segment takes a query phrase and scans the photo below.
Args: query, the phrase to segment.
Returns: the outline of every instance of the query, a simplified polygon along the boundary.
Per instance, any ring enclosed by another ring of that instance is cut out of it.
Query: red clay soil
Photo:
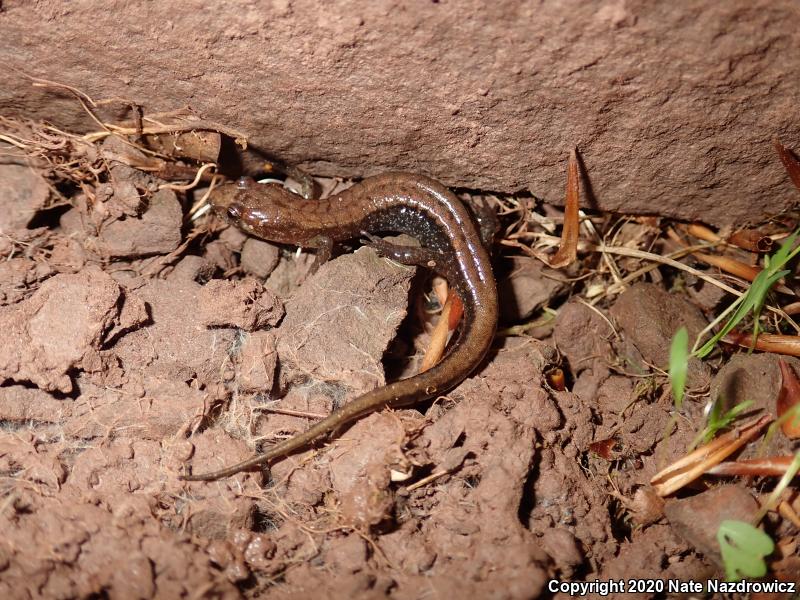
[[[328,442],[275,462],[270,472],[248,472],[212,483],[179,481],[189,467],[199,473],[242,460],[262,446],[304,430],[312,420],[385,381],[382,360],[397,374],[415,371],[414,344],[426,345],[427,333],[419,333],[424,281],[413,269],[388,263],[366,247],[337,257],[309,276],[310,257],[252,240],[209,216],[191,233],[184,217],[189,203],[148,174],[120,168],[92,198],[73,188],[70,205],[45,209],[48,185],[35,168],[0,166],[2,203],[13,208],[0,214],[0,473],[0,596],[5,598],[350,597],[403,599],[451,596],[521,599],[548,596],[547,581],[663,576],[694,580],[720,571],[713,554],[704,558],[693,549],[709,552],[691,510],[665,508],[646,482],[685,447],[696,431],[681,419],[665,445],[661,438],[673,410],[669,395],[626,375],[663,362],[658,353],[678,325],[704,318],[670,298],[671,310],[664,310],[664,292],[654,284],[637,285],[619,299],[615,330],[607,317],[577,301],[562,308],[548,341],[500,335],[484,366],[449,394],[415,409],[386,411],[365,417]],[[504,271],[501,302],[515,303],[525,316],[565,288],[539,267],[518,258]],[[572,392],[550,388],[547,375],[559,363],[570,370]],[[614,457],[597,456],[590,443],[615,439]],[[748,504],[730,502],[715,515],[748,513]],[[538,282],[550,291],[531,304],[526,291]],[[698,368],[696,386],[710,374]]]

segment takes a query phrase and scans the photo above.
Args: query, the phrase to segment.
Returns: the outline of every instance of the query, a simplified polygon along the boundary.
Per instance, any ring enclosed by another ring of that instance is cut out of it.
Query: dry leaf
[[[617,443],[614,438],[610,438],[590,443],[589,446],[590,451],[604,459],[610,461],[614,459],[615,455],[615,450]]]
[[[773,140],[774,145],[785,168],[795,186],[800,190],[800,162],[792,151],[783,146],[777,138]]]
[[[686,230],[688,234],[701,240],[713,243],[721,241],[719,235],[709,228],[701,224],[695,223],[687,226]]]
[[[788,469],[794,458],[793,454],[788,456],[778,456],[759,458],[743,459],[733,462],[727,462],[721,463],[710,468],[707,472],[707,474],[719,476],[759,476],[782,477]]]
[[[696,252],[692,255],[706,263],[716,267],[723,271],[752,282],[761,271],[761,269],[726,256],[712,255]]]
[[[764,235],[759,231],[755,229],[743,229],[732,234],[727,241],[731,244],[748,251],[760,253],[766,253],[771,251],[774,244],[774,240],[768,236]]]
[[[450,331],[454,330],[457,326],[463,314],[463,305],[457,295],[451,290],[445,303],[439,320],[431,335],[431,340],[420,367],[420,372],[427,371],[441,360],[448,341]]]
[[[570,264],[577,258],[577,248],[579,229],[579,181],[577,151],[573,149],[569,157],[564,220],[560,245],[558,251],[548,262],[549,266],[553,268],[560,268]]]
[[[792,315],[800,313],[800,302],[795,302],[784,306],[782,309],[787,315]]]
[[[752,348],[756,350],[794,356],[800,356],[800,337],[780,334],[769,334],[763,333],[759,334],[753,345],[753,335],[737,331],[733,331],[723,338],[725,342],[747,348]]]
[[[781,429],[788,439],[797,439],[800,435],[800,408],[797,408],[800,401],[800,382],[793,370],[784,360],[778,359],[782,377],[782,384],[777,398],[776,405],[777,416],[780,420],[788,411],[792,410],[792,412],[781,425]]]

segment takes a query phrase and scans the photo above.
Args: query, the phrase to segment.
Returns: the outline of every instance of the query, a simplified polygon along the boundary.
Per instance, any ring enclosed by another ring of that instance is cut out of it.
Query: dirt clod
[[[361,392],[383,384],[384,378],[379,362],[388,344],[404,317],[407,306],[412,269],[391,264],[370,249],[364,248],[355,253],[343,256],[324,265],[286,304],[286,317],[281,325],[278,341],[279,357],[286,370],[285,377],[313,378],[322,381],[341,380],[346,372],[351,389]]]
[[[654,284],[637,283],[621,295],[611,309],[612,314],[627,337],[646,361],[658,368],[664,369],[668,366],[670,344],[673,336],[680,327],[684,326],[688,329],[689,340],[694,340],[707,323],[697,307],[679,296],[669,294],[661,287]],[[688,370],[688,385],[701,389],[710,383],[710,372],[708,366],[697,359],[690,359]],[[636,362],[636,357],[628,353],[628,358]],[[644,364],[637,367],[643,370]]]
[[[234,327],[250,332],[278,323],[283,315],[283,308],[281,302],[257,280],[250,278],[237,282],[218,280],[212,280],[202,287],[198,299],[199,317],[207,327]]]
[[[668,500],[665,506],[666,515],[678,534],[707,558],[721,567],[722,563],[716,538],[721,521],[728,520],[751,521],[759,507],[758,503],[746,489],[737,485],[722,485],[718,487],[689,498]]]
[[[5,333],[9,342],[0,348],[0,378],[19,382],[30,381],[43,390],[67,393],[74,388],[69,372],[74,368],[82,368],[83,362],[95,358],[109,332],[119,317],[123,291],[111,277],[98,269],[88,269],[76,275],[57,275],[44,282],[35,294],[16,305],[0,307],[0,327]]]
[[[508,322],[515,322],[525,320],[537,310],[552,300],[566,289],[565,275],[553,269],[546,267],[537,259],[526,257],[512,257],[505,260],[498,267],[501,271],[505,271],[507,275],[503,277],[498,277],[498,290],[505,300],[501,306],[501,318]]]
[[[241,265],[243,270],[247,273],[256,277],[263,279],[269,276],[278,264],[280,253],[279,249],[276,245],[254,238],[249,238],[243,245],[241,253]]]
[[[6,233],[18,229],[26,227],[39,209],[43,208],[50,197],[50,191],[45,180],[33,169],[27,166],[11,164],[0,164],[0,181],[4,181],[0,188],[0,205],[3,209],[0,213],[0,232]]]

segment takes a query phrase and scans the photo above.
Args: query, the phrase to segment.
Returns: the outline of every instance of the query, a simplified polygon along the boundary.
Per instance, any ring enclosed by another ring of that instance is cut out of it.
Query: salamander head
[[[253,186],[257,185],[252,179],[242,177],[235,183],[228,183],[214,189],[209,198],[211,206],[215,213],[229,222],[234,225],[239,226],[242,219],[246,213],[246,197],[243,193]]]
[[[240,178],[237,182],[225,184],[213,190],[209,199],[211,206],[215,213],[233,225],[252,235],[275,241],[283,241],[287,219],[287,210],[285,198],[289,193],[279,184],[260,184],[249,178]]]

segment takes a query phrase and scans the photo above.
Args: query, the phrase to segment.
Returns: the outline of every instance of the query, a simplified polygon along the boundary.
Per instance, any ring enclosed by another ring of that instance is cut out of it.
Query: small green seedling
[[[689,354],[688,351],[688,332],[686,327],[681,327],[676,333],[671,344],[669,363],[669,376],[673,394],[674,402],[677,410],[681,409],[684,396],[688,367]]]
[[[734,406],[726,412],[722,413],[722,401],[718,399],[713,405],[708,417],[707,424],[694,441],[691,446],[692,449],[696,447],[701,443],[706,444],[712,441],[719,431],[727,428],[738,418],[753,405],[753,400],[748,400],[744,401]]]
[[[664,440],[669,439],[670,433],[677,422],[678,414],[682,407],[683,398],[684,399],[689,357],[688,348],[688,332],[686,327],[681,327],[675,334],[672,341],[670,349],[669,364],[668,372],[675,406],[676,410],[668,422],[662,436]]]
[[[727,580],[732,581],[737,581],[744,578],[754,578],[763,577],[767,572],[767,565],[763,559],[774,551],[774,542],[766,533],[746,522],[731,520],[726,520],[721,523],[717,533],[717,539],[719,543]]]
[[[774,552],[774,542],[768,535],[750,523],[732,520],[725,520],[720,525],[717,535],[727,579],[733,581],[748,577],[755,578],[764,576],[768,570],[764,558]],[[754,519],[754,523],[759,523],[769,510],[774,510],[780,500],[780,496],[800,470],[800,452],[797,452],[792,462]]]

